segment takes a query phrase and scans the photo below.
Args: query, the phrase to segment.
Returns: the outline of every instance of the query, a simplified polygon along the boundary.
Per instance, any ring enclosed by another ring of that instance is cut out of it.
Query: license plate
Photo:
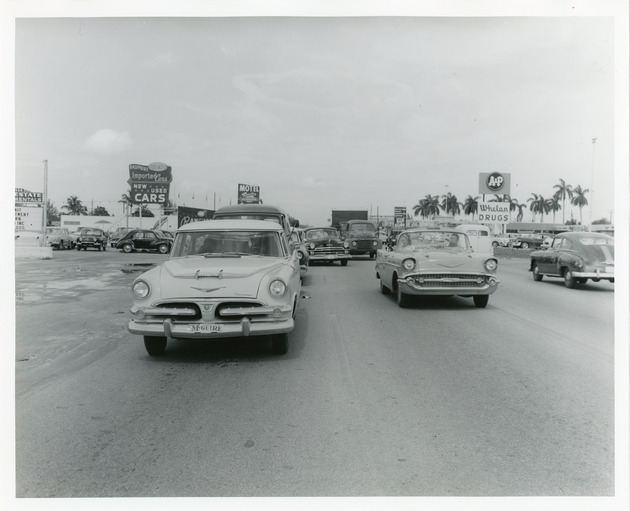
[[[327,255],[327,259],[334,259],[337,257],[334,255]]]
[[[222,331],[223,325],[219,324],[191,324],[190,327],[192,332],[195,333],[199,332],[200,333],[219,333]]]

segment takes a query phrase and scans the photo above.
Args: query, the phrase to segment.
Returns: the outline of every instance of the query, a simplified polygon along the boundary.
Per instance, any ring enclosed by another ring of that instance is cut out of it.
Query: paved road
[[[503,282],[486,309],[476,309],[469,298],[419,299],[408,309],[397,308],[394,298],[380,295],[371,260],[351,261],[348,266],[314,266],[309,269],[288,356],[271,355],[267,339],[240,339],[205,345],[189,342],[170,343],[165,358],[149,358],[140,339],[127,333],[130,281],[143,269],[164,259],[160,255],[108,253],[56,252],[53,261],[17,262],[17,349],[16,394],[17,436],[17,490],[20,497],[310,496],[407,496],[610,495],[614,494],[613,311],[614,286],[604,282],[569,291],[558,281],[533,282],[524,259],[501,259],[499,275]]]

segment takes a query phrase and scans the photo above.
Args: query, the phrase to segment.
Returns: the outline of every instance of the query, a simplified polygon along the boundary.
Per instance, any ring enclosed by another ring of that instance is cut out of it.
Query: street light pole
[[[593,216],[594,194],[595,194],[594,187],[595,160],[595,145],[598,138],[592,138],[592,163],[591,186],[591,193],[590,210],[590,214],[589,231],[593,231]]]

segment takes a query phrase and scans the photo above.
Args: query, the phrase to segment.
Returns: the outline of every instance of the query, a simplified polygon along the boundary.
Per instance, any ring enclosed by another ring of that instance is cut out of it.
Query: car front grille
[[[373,245],[373,240],[367,239],[369,240],[352,240],[351,244],[351,248],[353,249],[366,250],[372,250],[376,248],[374,244]],[[357,243],[354,246],[353,243]]]
[[[474,274],[462,274],[444,273],[442,274],[435,274],[413,275],[415,285],[424,288],[481,288],[487,285],[487,280],[485,276]]]
[[[318,247],[310,252],[314,255],[337,255],[344,254],[345,252],[344,248],[340,247]]]

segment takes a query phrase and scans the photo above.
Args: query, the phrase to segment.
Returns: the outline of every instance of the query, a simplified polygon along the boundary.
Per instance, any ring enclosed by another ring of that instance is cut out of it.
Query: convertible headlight
[[[143,299],[149,296],[151,290],[149,284],[142,280],[139,280],[132,285],[132,290],[133,296],[137,299]]]
[[[287,289],[286,284],[282,280],[276,279],[271,282],[269,286],[269,291],[272,295],[276,297],[280,297],[285,294]]]
[[[414,259],[410,258],[403,260],[402,264],[403,268],[407,271],[410,271],[414,269],[416,264]]]
[[[496,270],[498,265],[497,261],[494,259],[489,259],[485,261],[484,265],[487,271],[491,271],[491,272]]]

